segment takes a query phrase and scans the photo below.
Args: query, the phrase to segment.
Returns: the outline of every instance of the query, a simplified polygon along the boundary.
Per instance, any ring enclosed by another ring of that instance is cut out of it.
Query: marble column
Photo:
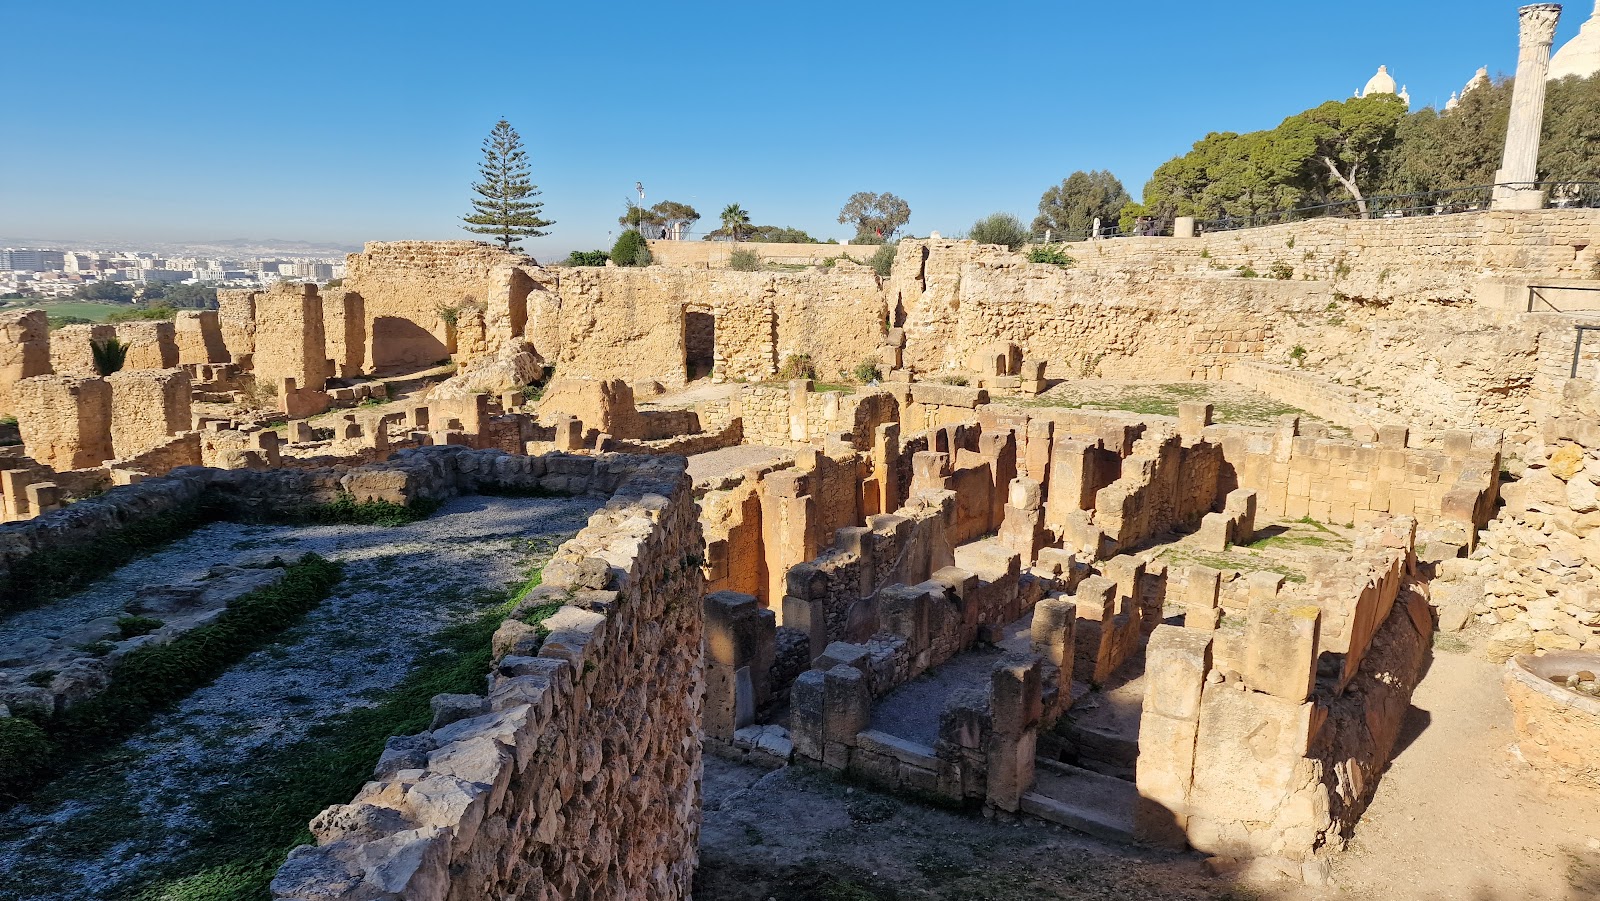
[[[1543,206],[1543,192],[1535,186],[1551,48],[1562,8],[1559,4],[1545,3],[1520,8],[1520,50],[1502,168],[1497,172],[1493,208],[1497,210],[1537,210]]]

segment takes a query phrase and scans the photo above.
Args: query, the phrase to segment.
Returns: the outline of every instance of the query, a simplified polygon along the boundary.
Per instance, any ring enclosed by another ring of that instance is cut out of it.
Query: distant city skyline
[[[1336,33],[1319,7],[1255,0],[1218,6],[1175,2],[1082,5],[1029,3],[984,9],[944,2],[810,8],[803,15],[731,4],[613,4],[602,21],[583,7],[508,8],[486,29],[482,17],[408,3],[327,5],[288,0],[271,9],[160,2],[132,17],[121,4],[81,3],[81,22],[118,22],[117,28],[72,28],[47,4],[22,5],[7,12],[12,41],[0,63],[0,79],[18,88],[8,101],[8,140],[0,143],[0,233],[44,243],[114,246],[199,245],[240,237],[356,247],[368,240],[472,238],[460,229],[483,138],[501,115],[522,132],[553,234],[522,245],[540,261],[610,244],[636,180],[656,200],[688,202],[702,214],[694,238],[713,228],[722,206],[739,202],[757,223],[802,228],[819,239],[850,237],[836,211],[855,190],[893,191],[912,205],[911,234],[958,233],[995,210],[1031,219],[1041,191],[1078,169],[1110,169],[1136,198],[1153,169],[1211,131],[1260,129],[1325,100],[1348,98],[1383,64],[1419,106],[1442,106],[1482,65],[1499,76],[1515,69],[1518,2],[1468,0],[1450,5],[1352,2],[1337,21],[1361,24]],[[182,113],[178,115],[96,115],[94,97]],[[1557,46],[1572,38],[1593,10],[1585,0],[1566,5]]]

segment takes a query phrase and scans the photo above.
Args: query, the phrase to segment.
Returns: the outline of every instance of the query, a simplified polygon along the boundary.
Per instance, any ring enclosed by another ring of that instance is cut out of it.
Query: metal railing
[[[1589,313],[1600,315],[1600,309],[1588,310],[1563,310],[1544,295],[1543,291],[1560,291],[1593,292],[1600,293],[1600,286],[1572,285],[1530,285],[1526,312]],[[1539,309],[1540,305],[1548,309]]]
[[[1600,208],[1600,182],[1539,182],[1476,186],[1422,193],[1397,195],[1380,195],[1366,198],[1367,210],[1364,214],[1354,199],[1282,210],[1261,211],[1239,216],[1226,216],[1197,222],[1198,232],[1227,231],[1323,218],[1370,219],[1387,219],[1432,216],[1485,211],[1491,208],[1496,189],[1502,187],[1520,190],[1539,190],[1543,195],[1543,207],[1553,209]]]

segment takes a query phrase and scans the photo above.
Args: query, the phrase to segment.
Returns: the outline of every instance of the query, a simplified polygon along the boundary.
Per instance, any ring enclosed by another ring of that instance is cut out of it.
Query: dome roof
[[[1600,0],[1597,0],[1595,15],[1584,24],[1578,36],[1562,47],[1552,58],[1549,71],[1549,79],[1554,80],[1571,76],[1585,78],[1600,72]]]
[[[1397,94],[1397,84],[1394,79],[1389,73],[1386,66],[1380,66],[1377,73],[1368,81],[1362,92],[1363,97],[1375,94]]]

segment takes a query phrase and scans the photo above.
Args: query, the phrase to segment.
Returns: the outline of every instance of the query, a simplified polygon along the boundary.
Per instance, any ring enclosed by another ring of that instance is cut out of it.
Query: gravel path
[[[598,499],[510,499],[470,496],[453,499],[428,520],[396,528],[349,526],[267,527],[220,524],[206,527],[76,597],[26,614],[35,623],[59,621],[89,609],[117,609],[131,591],[244,555],[313,551],[345,563],[345,578],[334,595],[289,630],[132,736],[121,748],[122,771],[86,776],[101,790],[59,804],[10,810],[0,829],[0,900],[116,898],[142,871],[183,851],[200,820],[189,802],[199,790],[226,784],[233,771],[255,751],[291,743],[313,726],[351,707],[369,705],[400,681],[436,633],[479,612],[488,597],[525,577],[527,568],[584,525],[601,503]],[[84,846],[79,827],[108,817],[139,818],[138,839],[106,847]]]

